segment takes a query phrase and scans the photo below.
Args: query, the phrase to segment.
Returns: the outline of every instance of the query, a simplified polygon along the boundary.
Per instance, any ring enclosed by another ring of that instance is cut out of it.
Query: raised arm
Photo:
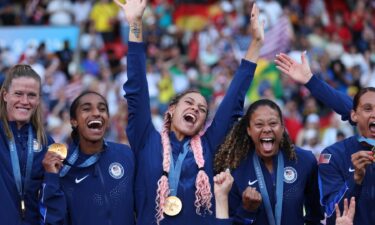
[[[227,219],[229,218],[228,195],[233,183],[233,178],[230,173],[228,168],[228,170],[217,175],[213,178],[214,182],[214,190],[216,205],[216,218],[221,219]]]
[[[146,0],[128,0],[124,5],[117,0],[114,1],[124,10],[126,18],[130,25],[129,39],[127,61],[127,73],[128,79],[123,86],[125,93],[124,97],[126,98],[128,105],[128,113],[129,113],[127,129],[126,129],[130,144],[132,148],[135,152],[143,148],[144,141],[148,136],[148,135],[154,128],[152,124],[150,108],[148,88],[146,76],[146,60],[145,47],[142,34],[143,29],[142,26],[142,18],[147,2]]]
[[[247,52],[239,67],[236,72],[223,100],[220,105],[216,113],[213,121],[206,133],[212,150],[217,150],[219,145],[225,137],[235,121],[242,116],[245,96],[253,78],[256,67],[256,63],[259,57],[259,53],[264,41],[264,24],[259,22],[259,10],[255,3],[252,8],[250,29],[252,38],[252,41],[248,48]]]
[[[126,3],[122,3],[118,0],[114,0],[117,5],[122,8],[122,9],[125,13],[125,16],[130,26],[129,39],[129,41],[134,42],[142,42],[143,40],[142,31],[142,19],[145,8],[147,4],[147,0],[127,0]]]
[[[302,63],[297,62],[286,54],[282,53],[276,56],[275,62],[277,66],[276,66],[281,72],[289,77],[295,81],[301,84],[306,86],[314,97],[329,107],[342,116],[342,120],[347,120],[351,122],[350,117],[350,113],[352,109],[353,102],[351,98],[345,94],[336,90],[322,80],[319,79],[311,73],[310,67],[306,58],[305,52],[301,54],[301,59]]]

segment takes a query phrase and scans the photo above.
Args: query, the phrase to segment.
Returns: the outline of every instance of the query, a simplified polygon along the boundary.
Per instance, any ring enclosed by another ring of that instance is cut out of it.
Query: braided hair
[[[189,90],[175,96],[170,102],[169,107],[167,111],[164,115],[164,121],[163,128],[161,132],[161,139],[163,150],[162,154],[163,158],[163,173],[158,182],[157,194],[156,199],[156,215],[157,225],[164,217],[163,213],[166,200],[170,193],[169,187],[168,176],[169,171],[170,167],[171,149],[169,134],[170,129],[172,120],[171,108],[177,104],[181,98],[187,94],[192,93],[200,93],[195,90]],[[196,198],[194,204],[196,208],[196,213],[200,216],[202,211],[204,212],[213,213],[210,209],[212,205],[211,202],[212,197],[211,188],[208,176],[204,170],[205,161],[203,155],[203,151],[201,141],[201,133],[194,135],[191,139],[190,144],[194,157],[196,163],[199,169],[196,179],[195,184],[196,188],[195,195]]]
[[[267,99],[262,99],[257,101],[250,105],[246,113],[232,129],[226,137],[223,144],[219,148],[218,152],[215,157],[214,162],[214,169],[216,173],[223,171],[228,168],[233,169],[237,168],[243,159],[244,160],[248,155],[249,151],[254,151],[255,147],[254,143],[250,137],[247,132],[247,128],[250,123],[250,119],[253,113],[261,106],[267,106],[277,111],[281,121],[283,121],[282,113],[278,105],[272,101]],[[287,132],[284,130],[281,142],[279,148],[286,153],[287,157],[291,160],[296,160],[296,155],[294,146]]]

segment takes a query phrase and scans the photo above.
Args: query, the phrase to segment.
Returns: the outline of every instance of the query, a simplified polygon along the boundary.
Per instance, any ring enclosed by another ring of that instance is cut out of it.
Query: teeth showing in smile
[[[273,142],[273,138],[262,138],[261,141],[266,142]]]
[[[196,116],[190,113],[189,113],[185,115],[184,118],[186,121],[194,123],[196,120]]]
[[[374,121],[370,123],[369,126],[370,131],[375,132],[375,121]]]
[[[264,150],[269,151],[271,151],[274,143],[274,138],[261,138],[260,141],[264,149]]]
[[[88,124],[87,124],[89,128],[97,129],[102,127],[102,121],[97,120],[93,120],[93,121],[88,122]]]

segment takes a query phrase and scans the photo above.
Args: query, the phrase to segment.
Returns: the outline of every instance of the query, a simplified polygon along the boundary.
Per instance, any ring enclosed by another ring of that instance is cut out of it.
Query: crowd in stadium
[[[282,108],[287,128],[294,142],[306,149],[311,149],[317,157],[323,148],[353,134],[354,130],[347,122],[342,122],[339,116],[312,97],[307,89],[284,76],[276,68],[273,61],[276,54],[283,52],[299,61],[301,52],[306,51],[313,74],[324,80],[336,89],[353,96],[359,88],[375,85],[375,2],[370,0],[343,0],[339,1],[327,0],[296,0],[288,1],[264,0],[256,2],[260,9],[260,18],[265,21],[266,38],[262,56],[256,72],[256,76],[247,97],[247,104],[261,98],[267,98],[275,101]],[[16,54],[10,46],[0,46],[0,70],[2,78],[11,66],[18,63],[29,64],[42,77],[43,103],[46,127],[56,142],[66,142],[71,130],[68,108],[73,99],[86,89],[96,90],[108,99],[111,118],[107,139],[122,143],[128,143],[124,129],[127,123],[127,106],[124,100],[122,86],[127,79],[126,57],[129,28],[122,11],[111,0],[45,0],[17,1],[5,0],[0,3],[0,27],[15,26],[63,26],[74,25],[80,28],[78,45],[73,49],[70,42],[64,43],[64,48],[54,52],[48,52],[45,43],[30,45],[20,54]],[[193,10],[189,8],[194,1],[179,1],[155,0],[147,7],[144,17],[144,37],[147,47],[147,73],[153,122],[160,131],[162,124],[162,119],[168,103],[174,95],[192,87],[198,89],[209,100],[211,118],[223,96],[244,51],[251,39],[248,29],[249,15],[250,9],[247,1],[239,0],[207,1],[196,1]]]

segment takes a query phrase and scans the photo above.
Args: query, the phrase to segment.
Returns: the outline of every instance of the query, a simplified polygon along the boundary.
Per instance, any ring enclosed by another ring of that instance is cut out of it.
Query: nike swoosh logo
[[[354,172],[355,170],[356,169],[352,169],[350,166],[349,171],[350,172]]]
[[[77,184],[81,182],[89,176],[89,174],[79,179],[77,177],[75,180],[76,185]]]
[[[249,179],[248,185],[251,186],[257,182],[259,180],[250,181]]]

